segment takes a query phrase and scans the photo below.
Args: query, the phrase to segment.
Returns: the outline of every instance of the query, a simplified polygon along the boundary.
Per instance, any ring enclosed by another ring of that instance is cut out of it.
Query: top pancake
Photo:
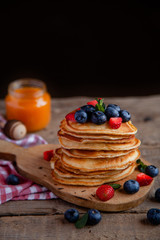
[[[67,131],[80,134],[84,133],[87,134],[99,134],[97,135],[103,134],[108,135],[125,136],[136,134],[137,130],[137,128],[129,121],[121,124],[121,126],[117,129],[112,129],[107,121],[106,123],[105,123],[101,125],[97,125],[93,123],[89,122],[84,123],[82,124],[77,122],[67,121],[65,118],[61,123],[60,127],[63,131]]]

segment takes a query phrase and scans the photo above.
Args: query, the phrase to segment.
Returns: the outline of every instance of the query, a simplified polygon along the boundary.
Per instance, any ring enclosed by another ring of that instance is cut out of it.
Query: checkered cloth
[[[38,185],[31,181],[25,178],[18,174],[13,165],[11,162],[4,160],[0,160],[0,204],[10,200],[34,200],[41,199],[39,200],[46,199],[52,199],[57,198],[55,195],[46,188],[42,186]],[[3,131],[0,127],[0,138],[1,140],[5,140],[16,144],[22,147],[29,147],[41,144],[47,144],[47,142],[40,136],[36,134],[28,134],[24,139],[20,140],[12,140],[7,137],[6,136],[3,132]],[[6,183],[6,179],[9,174],[12,174],[17,175],[20,181],[20,184],[16,185],[7,185]],[[0,122],[5,124],[6,120],[2,117],[4,116],[0,115]]]

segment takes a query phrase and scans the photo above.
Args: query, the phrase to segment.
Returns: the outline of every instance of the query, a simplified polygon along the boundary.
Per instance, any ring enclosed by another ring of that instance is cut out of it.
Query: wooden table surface
[[[51,240],[55,239],[74,240],[97,239],[101,240],[108,239],[130,240],[134,239],[138,240],[147,239],[157,240],[160,239],[160,226],[153,226],[149,224],[146,218],[147,211],[151,208],[160,208],[160,203],[155,201],[154,196],[156,189],[160,187],[160,176],[156,177],[154,185],[147,199],[140,205],[133,209],[119,213],[110,213],[102,212],[102,220],[98,225],[92,226],[86,226],[82,229],[76,229],[74,225],[67,222],[64,218],[64,213],[68,208],[75,207],[79,210],[80,214],[86,213],[87,209],[66,202],[60,199],[47,200],[17,201],[11,201],[0,205],[0,240]],[[142,141],[140,149],[143,157],[154,165],[160,168],[160,96],[156,95],[157,96],[137,97],[115,98],[105,98],[105,104],[114,103],[120,105],[122,109],[126,109],[132,114],[132,122],[138,129],[137,137]],[[52,100],[52,119],[48,127],[39,132],[37,132],[49,142],[47,143],[58,143],[57,134],[60,120],[70,111],[85,104],[85,103],[92,98],[80,97],[73,97],[75,98],[55,99]],[[5,114],[4,101],[0,100],[0,113]]]

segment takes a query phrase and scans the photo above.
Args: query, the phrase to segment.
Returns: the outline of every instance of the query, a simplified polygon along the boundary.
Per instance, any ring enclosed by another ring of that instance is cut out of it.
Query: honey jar
[[[26,128],[27,128],[27,132],[32,132],[40,130],[47,126],[50,120],[51,116],[51,99],[50,95],[47,91],[46,85],[43,81],[35,79],[21,79],[10,83],[8,87],[8,94],[5,99],[6,110],[6,114],[7,120],[10,120],[15,119],[20,121],[25,124]]]

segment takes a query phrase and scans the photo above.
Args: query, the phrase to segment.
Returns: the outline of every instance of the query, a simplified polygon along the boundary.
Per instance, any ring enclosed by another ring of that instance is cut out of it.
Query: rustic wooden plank
[[[34,215],[43,215],[58,214],[62,214],[69,208],[77,208],[80,212],[81,213],[85,212],[86,209],[81,207],[77,207],[76,205],[66,202],[60,199],[55,199],[51,200],[35,200],[15,201],[11,201],[4,203],[1,205],[0,206],[0,216],[7,216]]]
[[[64,211],[69,208],[75,206],[59,199],[43,201],[11,201],[0,206],[0,215],[5,216],[0,218],[0,239],[21,239],[19,240],[28,239],[78,239],[121,239],[159,239],[160,231],[159,226],[151,226],[146,220],[146,211],[152,207],[160,208],[154,197],[155,190],[160,186],[160,175],[155,179],[155,183],[146,201],[139,206],[135,208],[122,213],[115,214],[107,213],[103,214],[102,222],[96,226],[92,227],[85,227],[84,229],[80,230],[75,229],[73,225],[66,222],[63,218]],[[142,144],[140,149],[144,158],[155,165],[160,167],[160,107],[160,96],[148,96],[146,97],[137,97],[115,98],[105,98],[105,102],[119,104],[123,109],[127,109],[132,115],[132,120],[134,124],[138,129],[137,137],[141,139]],[[50,143],[58,143],[57,134],[60,120],[70,111],[79,106],[83,105],[92,98],[80,97],[73,97],[75,98],[55,99],[52,100],[52,119],[48,127],[39,132],[38,133]],[[5,113],[4,101],[0,100],[0,113]],[[20,216],[6,217],[7,215],[45,215],[43,216]],[[86,211],[86,208],[76,207],[81,213]],[[149,121],[144,121],[147,117]]]
[[[151,239],[158,240],[159,238],[160,230],[159,226],[154,226],[150,225],[146,218],[146,213],[142,214],[126,214],[102,214],[102,218],[101,222],[97,225],[93,226],[86,226],[82,229],[76,229],[74,224],[69,223],[65,220],[63,215],[39,216],[0,217],[0,240],[18,240],[16,239],[25,240],[45,240],[51,240],[55,239],[59,240],[63,239],[68,240],[74,239],[78,240],[85,239],[95,239],[104,240],[106,239],[115,240],[119,239],[124,240],[128,239],[131,240],[147,240]]]
[[[0,216],[13,216],[34,215],[45,215],[56,214],[60,214],[64,213],[67,209],[71,208],[75,208],[79,210],[80,214],[85,212],[87,208],[80,207],[76,205],[67,202],[60,199],[54,199],[52,200],[36,200],[26,201],[28,200],[22,201],[10,201],[0,205]],[[158,188],[154,186],[151,191],[147,199],[140,205],[132,209],[125,211],[121,212],[123,213],[127,212],[128,213],[145,213],[151,208],[160,208],[160,204],[156,201],[154,197],[155,191]]]
[[[68,208],[72,208],[73,207],[79,210],[82,214],[86,209],[59,199],[54,199],[52,200],[42,200],[22,201],[10,201],[1,205],[0,206],[0,216],[6,216],[13,215],[11,216],[22,215],[33,215],[31,214],[38,215],[45,215],[57,213],[64,213]],[[147,198],[143,203],[136,207],[132,209],[125,211],[126,212],[131,213],[135,212],[136,213],[143,213],[147,211],[151,208],[160,208],[160,204],[156,201],[154,197],[156,189],[160,187],[160,179],[158,178],[155,182],[155,183]]]

